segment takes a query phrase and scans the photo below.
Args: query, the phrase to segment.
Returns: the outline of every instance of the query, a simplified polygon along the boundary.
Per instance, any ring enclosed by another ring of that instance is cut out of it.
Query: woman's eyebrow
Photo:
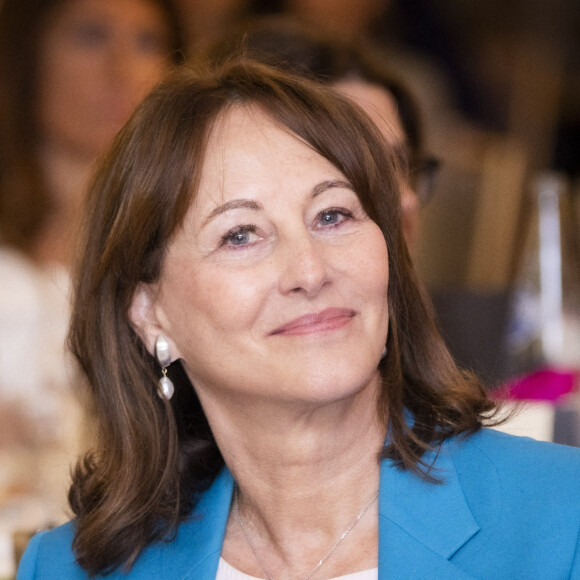
[[[263,206],[259,203],[253,200],[247,199],[235,199],[227,202],[220,206],[215,208],[205,219],[201,227],[205,226],[212,220],[218,216],[228,211],[235,209],[244,208],[258,211],[263,209]]]
[[[205,218],[201,227],[205,226],[212,220],[226,212],[231,210],[243,208],[258,211],[264,209],[261,203],[248,199],[234,199],[236,200],[231,200],[213,209],[209,215]],[[313,198],[327,190],[334,188],[346,188],[354,191],[352,186],[348,181],[340,180],[326,180],[319,183],[312,189],[312,196]]]
[[[313,188],[312,193],[313,198],[327,190],[334,188],[345,188],[354,191],[353,187],[348,181],[340,180],[327,180],[318,184]]]

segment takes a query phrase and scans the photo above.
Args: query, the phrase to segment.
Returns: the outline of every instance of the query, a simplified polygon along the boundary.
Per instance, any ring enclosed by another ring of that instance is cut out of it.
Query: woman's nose
[[[282,256],[280,262],[279,284],[281,293],[303,293],[307,296],[316,296],[325,285],[329,283],[328,266],[325,255],[324,249],[318,241],[306,236],[302,239],[296,241],[296,238],[281,251]]]

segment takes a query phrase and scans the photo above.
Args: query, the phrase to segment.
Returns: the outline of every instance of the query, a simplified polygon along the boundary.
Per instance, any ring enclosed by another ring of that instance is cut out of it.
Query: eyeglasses
[[[437,158],[433,156],[427,156],[417,162],[410,172],[411,182],[421,206],[427,204],[434,194],[436,184],[441,165],[441,161]]]

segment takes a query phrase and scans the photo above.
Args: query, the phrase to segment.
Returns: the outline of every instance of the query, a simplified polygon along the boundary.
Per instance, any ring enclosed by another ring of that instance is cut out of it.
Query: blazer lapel
[[[431,473],[436,477],[442,479],[444,483],[430,483],[407,471],[400,470],[389,460],[383,461],[381,467],[381,488],[379,502],[379,578],[425,578],[466,579],[472,577],[455,566],[449,559],[480,530],[466,502],[455,468],[443,445],[440,454],[427,453],[424,458],[427,463],[434,463],[436,469]]]
[[[233,488],[233,478],[225,467],[218,475],[208,490],[204,492],[192,516],[180,525],[174,539],[167,542],[159,542],[150,547],[141,554],[130,573],[136,580],[147,580],[151,578],[173,580],[209,580],[215,578],[217,570],[227,523]],[[126,578],[126,574],[122,572],[111,577]]]
[[[181,524],[176,539],[165,547],[159,563],[160,578],[178,578],[184,580],[214,579],[216,575],[227,523],[233,490],[233,479],[229,471],[225,467],[219,474],[211,486],[202,496],[191,519]]]

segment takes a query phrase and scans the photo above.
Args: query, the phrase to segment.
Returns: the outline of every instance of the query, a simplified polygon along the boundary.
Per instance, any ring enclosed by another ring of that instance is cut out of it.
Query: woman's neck
[[[378,378],[350,398],[314,408],[299,410],[253,402],[246,408],[241,404],[214,407],[213,401],[202,401],[223,456],[239,487],[240,513],[249,531],[277,571],[275,578],[304,576],[343,533],[378,490],[379,480],[378,455],[384,441],[385,429],[376,417],[378,382]],[[376,507],[372,507],[342,546],[324,566],[327,577],[334,576],[376,566],[377,524]],[[260,575],[261,571],[236,518],[231,515],[224,547],[224,558],[243,571]]]
[[[40,148],[38,152],[40,165],[48,193],[51,198],[51,213],[46,216],[46,220],[33,248],[33,257],[39,264],[58,263],[68,267],[72,260],[74,248],[76,247],[75,240],[80,222],[86,189],[94,164],[94,158],[76,154],[72,154],[57,144],[45,143]]]

